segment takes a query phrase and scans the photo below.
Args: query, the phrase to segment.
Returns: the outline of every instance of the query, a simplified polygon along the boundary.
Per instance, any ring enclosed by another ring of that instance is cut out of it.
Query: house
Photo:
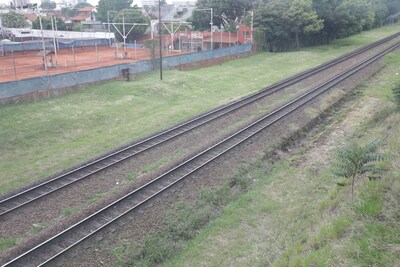
[[[91,6],[87,6],[83,8],[82,8],[77,11],[77,15],[74,17],[70,18],[70,22],[72,25],[73,26],[81,24],[84,24],[81,22],[88,21],[95,21],[95,12],[96,7]]]
[[[25,17],[28,22],[30,26],[31,27],[32,27],[32,23],[37,19],[37,15],[33,13],[23,13],[22,15]]]

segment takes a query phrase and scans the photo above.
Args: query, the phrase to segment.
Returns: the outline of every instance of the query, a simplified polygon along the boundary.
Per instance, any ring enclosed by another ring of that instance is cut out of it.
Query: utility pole
[[[125,58],[127,53],[126,50],[126,40],[128,36],[134,28],[136,26],[140,25],[144,26],[148,26],[148,24],[146,23],[125,23],[125,15],[126,14],[122,13],[122,23],[111,23],[115,29],[121,36],[123,39],[123,47],[124,45],[123,52],[123,58]],[[116,25],[122,25],[122,32],[120,31]],[[131,26],[129,30],[127,32],[126,29],[126,25],[127,25]],[[116,48],[118,49],[118,45],[116,45]],[[115,11],[109,11],[112,12],[117,12]],[[117,54],[118,54],[118,50],[117,50]]]
[[[211,20],[210,24],[211,32],[211,50],[213,50],[213,8],[210,8],[211,12]]]
[[[40,24],[42,39],[43,54],[44,62],[44,66],[46,71],[48,82],[48,89],[50,89],[51,88],[50,79],[47,63],[47,58],[45,46],[43,31],[43,28],[41,16],[39,16],[39,20]]]
[[[55,24],[56,19],[52,14],[51,16],[51,20],[53,35],[53,43],[55,55],[56,64],[55,65],[57,68],[58,62],[57,47],[56,43],[55,28],[53,24],[53,23]]]
[[[123,28],[123,35],[124,47],[123,52],[124,50],[124,59],[126,56],[126,38],[127,38],[125,30],[125,21],[124,12],[122,12],[122,19],[123,23],[122,21],[123,25],[122,24]]]
[[[159,32],[159,45],[160,61],[160,80],[164,79],[163,78],[162,71],[162,34],[161,27],[162,23],[161,16],[161,0],[159,0],[159,24],[158,28]]]
[[[254,11],[252,10],[250,11],[243,11],[245,12],[244,15],[246,15],[246,12],[249,12],[251,16],[251,25],[250,38],[250,42],[253,43],[253,31],[254,15]],[[245,43],[247,43],[247,40],[245,40]]]
[[[108,34],[109,32],[108,36],[109,42],[109,46],[111,46],[110,30],[110,12],[108,9],[107,13],[108,27]]]
[[[55,20],[55,30],[57,34],[56,36],[57,50],[58,52],[59,50],[59,44],[58,31],[57,20]]]
[[[48,76],[47,60],[46,50],[45,45],[43,32],[43,28],[41,16],[39,16],[40,27],[41,31],[42,43],[43,52],[44,66],[47,73]]]
[[[111,48],[111,40],[110,36],[111,36],[110,30],[111,26],[110,19],[110,13],[112,12],[119,13],[116,11],[112,10],[108,10],[107,12],[108,28],[108,34],[109,44]]]
[[[210,19],[210,25],[211,41],[211,50],[213,50],[213,8],[207,8],[205,9],[196,9],[193,11],[210,11],[211,18]]]
[[[254,16],[254,12],[252,9],[251,14],[251,31],[250,35],[251,34],[250,36],[251,42],[253,45],[253,26]]]
[[[1,39],[5,38],[4,37],[4,31],[3,33],[4,29],[2,19],[2,13],[0,13],[0,19],[1,33],[0,32],[1,36]],[[1,52],[2,54],[0,55],[4,56],[4,46],[2,41],[0,41],[1,43]]]

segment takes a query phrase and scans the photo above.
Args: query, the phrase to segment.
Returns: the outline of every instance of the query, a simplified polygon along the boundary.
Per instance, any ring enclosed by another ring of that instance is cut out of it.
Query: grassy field
[[[176,71],[166,71],[164,81],[158,81],[158,73],[153,73],[136,78],[133,82],[114,81],[88,87],[83,90],[59,97],[30,103],[0,107],[0,168],[1,172],[0,193],[8,191],[78,163],[120,145],[139,138],[217,106],[260,89],[293,74],[324,62],[356,48],[399,31],[398,25],[362,33],[347,39],[339,40],[328,46],[309,48],[295,52],[274,54],[268,53],[261,53],[251,57],[208,68],[184,72]]]
[[[276,163],[272,169],[267,167],[262,161],[249,168],[244,175],[252,178],[255,182],[251,190],[227,206],[220,216],[199,233],[197,237],[177,256],[163,266],[400,266],[400,185],[399,158],[390,163],[383,163],[391,170],[379,181],[359,180],[356,185],[355,204],[351,202],[349,182],[333,176],[331,168],[333,149],[349,139],[354,139],[361,144],[379,138],[385,142],[384,150],[399,155],[400,147],[400,112],[396,112],[393,103],[388,99],[395,82],[400,82],[400,52],[387,57],[389,65],[360,88],[363,95],[345,107],[345,112],[336,115],[332,124],[322,129],[321,141],[310,142],[296,152],[286,160]]]

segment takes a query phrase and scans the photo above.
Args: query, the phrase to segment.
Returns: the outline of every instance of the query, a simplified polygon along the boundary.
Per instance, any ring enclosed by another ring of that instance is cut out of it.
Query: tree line
[[[213,9],[213,24],[221,30],[235,32],[237,24],[245,22],[248,26],[251,18],[257,30],[254,36],[261,36],[259,45],[271,51],[280,51],[302,46],[329,43],[334,39],[346,37],[364,30],[379,27],[389,22],[388,18],[393,17],[398,20],[400,16],[400,1],[396,0],[197,0],[197,9]],[[211,14],[207,14],[203,11],[195,11],[192,17],[192,24],[195,30],[205,30],[210,28]],[[254,15],[250,18],[250,14]]]
[[[382,26],[386,23],[398,20],[400,16],[400,0],[395,0],[198,0],[190,21],[194,30],[210,30],[210,25],[215,30],[236,32],[238,25],[243,24],[250,25],[252,22],[256,30],[253,34],[257,47],[272,51],[280,51],[312,45],[328,43],[337,38],[343,38],[361,31]],[[119,23],[123,20],[127,23],[149,23],[151,15],[145,15],[136,6],[132,6],[133,0],[100,0],[97,9],[96,19],[105,23],[112,22]],[[3,15],[3,26],[8,27],[27,27],[26,20],[20,15],[13,12]],[[128,37],[128,42],[133,40],[145,32],[146,26],[136,26]],[[67,17],[74,14],[81,5],[70,10],[63,10],[63,15]],[[58,30],[65,29],[65,24],[57,19]],[[122,40],[114,26],[110,26],[110,30],[116,33],[116,38]],[[44,28],[51,28],[51,23],[44,18]],[[119,31],[123,31],[121,25],[116,25]],[[38,22],[34,22],[33,27],[38,28]]]

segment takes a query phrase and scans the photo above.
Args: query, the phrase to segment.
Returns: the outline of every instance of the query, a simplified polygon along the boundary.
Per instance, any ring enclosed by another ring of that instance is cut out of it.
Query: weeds
[[[127,177],[125,178],[129,181],[133,181],[137,179],[136,178],[138,177],[138,174],[136,173],[129,173]]]
[[[168,161],[165,159],[163,159],[159,161],[142,169],[141,171],[143,174],[148,173],[155,170],[159,167],[166,163]]]
[[[33,224],[31,230],[33,233],[37,233],[41,231],[49,225],[48,223],[41,223],[37,224]]]
[[[16,239],[14,238],[1,238],[0,241],[0,252],[5,250],[16,245]]]
[[[79,210],[79,208],[77,207],[70,207],[72,208],[68,208],[64,210],[64,216],[68,216],[72,214],[73,214]]]
[[[91,204],[99,200],[104,197],[104,194],[100,193],[98,193],[89,197],[87,202],[89,203],[87,204]]]
[[[148,266],[160,264],[173,257],[176,253],[184,248],[189,241],[197,235],[199,231],[218,215],[221,211],[223,207],[236,198],[242,193],[248,190],[252,179],[246,175],[247,171],[245,167],[241,167],[235,176],[228,178],[220,188],[207,188],[200,191],[199,199],[193,208],[182,202],[175,204],[174,209],[166,214],[163,230],[149,235],[145,240],[144,245],[140,248],[134,250],[130,249],[129,259],[125,261],[128,265],[139,266]],[[121,251],[129,249],[125,247],[119,247],[114,250],[114,257],[119,261],[123,259]]]
[[[398,111],[400,111],[400,82],[397,82],[392,89],[393,98],[393,102],[394,102]]]

